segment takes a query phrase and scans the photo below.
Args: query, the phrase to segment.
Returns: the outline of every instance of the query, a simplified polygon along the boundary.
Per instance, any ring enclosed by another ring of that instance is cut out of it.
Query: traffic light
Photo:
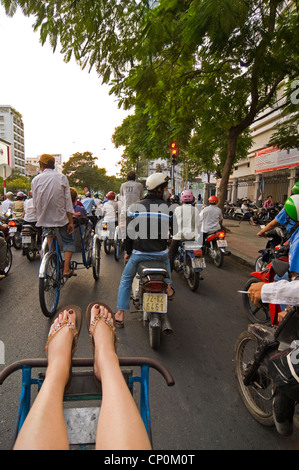
[[[177,164],[178,162],[178,158],[179,150],[176,142],[171,142],[170,147],[171,160],[173,165]]]

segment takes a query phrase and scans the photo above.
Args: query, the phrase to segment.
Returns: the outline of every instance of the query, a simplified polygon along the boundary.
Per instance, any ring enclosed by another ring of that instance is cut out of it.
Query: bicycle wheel
[[[95,280],[98,280],[99,279],[100,267],[100,256],[101,244],[99,239],[98,238],[94,238],[93,240],[92,253],[92,260],[93,276]]]
[[[57,257],[57,254],[53,252],[48,252],[44,261],[45,265],[44,271],[44,275],[39,280],[39,296],[40,304],[43,314],[47,317],[52,317],[56,310],[58,304],[60,292],[60,282],[62,273],[61,270],[60,263]]]
[[[257,340],[254,335],[245,330],[238,338],[235,346],[234,355],[234,367],[235,373],[238,383],[238,389],[245,406],[254,419],[264,426],[274,426],[273,413],[273,408],[272,404],[273,398],[273,383],[268,373],[266,362],[262,363],[257,372],[252,383],[248,386],[244,386],[244,377],[246,372],[251,366],[254,360],[254,356],[258,345]]]
[[[244,308],[246,313],[249,320],[254,323],[265,324],[270,324],[271,320],[270,315],[269,305],[262,303],[258,306],[251,302],[247,294],[242,294],[242,299]],[[252,278],[244,285],[244,290],[247,291],[253,283],[257,283],[261,281],[256,278]]]

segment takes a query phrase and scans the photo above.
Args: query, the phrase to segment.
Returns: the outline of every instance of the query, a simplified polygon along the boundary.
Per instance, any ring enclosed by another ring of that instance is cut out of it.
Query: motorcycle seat
[[[160,261],[143,261],[139,263],[138,268],[137,270],[138,274],[143,276],[148,274],[150,273],[157,272],[164,275],[168,276],[168,272],[165,263]]]
[[[278,259],[273,259],[272,261],[272,265],[273,269],[278,276],[281,277],[289,270],[289,263]]]

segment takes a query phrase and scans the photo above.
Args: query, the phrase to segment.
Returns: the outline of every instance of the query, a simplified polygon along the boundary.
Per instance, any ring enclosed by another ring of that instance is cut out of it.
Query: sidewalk
[[[239,222],[234,220],[224,219],[223,227],[227,228],[227,232],[226,237],[228,244],[227,250],[231,252],[231,256],[235,257],[241,262],[252,267],[255,263],[256,259],[259,255],[258,251],[265,248],[267,242],[267,238],[263,238],[257,237],[257,233],[261,230],[260,226],[252,226],[246,221],[242,221],[239,225]]]

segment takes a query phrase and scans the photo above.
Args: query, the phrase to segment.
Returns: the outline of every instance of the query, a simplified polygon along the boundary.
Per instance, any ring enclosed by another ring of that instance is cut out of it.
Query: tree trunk
[[[235,160],[236,154],[236,150],[239,133],[234,127],[229,130],[228,147],[228,155],[223,169],[221,181],[219,189],[219,202],[218,206],[222,209],[223,208],[226,197],[227,188],[232,169]]]

